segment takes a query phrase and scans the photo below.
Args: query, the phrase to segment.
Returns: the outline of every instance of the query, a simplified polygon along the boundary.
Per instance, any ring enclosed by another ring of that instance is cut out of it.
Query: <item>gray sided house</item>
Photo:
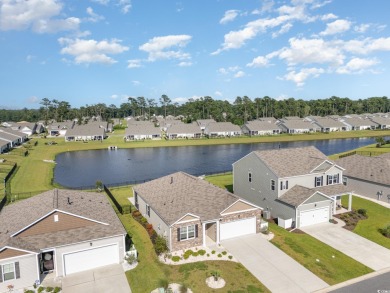
[[[224,137],[239,136],[243,133],[242,132],[241,128],[237,125],[235,125],[230,122],[210,122],[205,128],[204,133],[210,137]]]
[[[28,140],[28,135],[24,133],[7,128],[0,128],[0,139],[1,139],[10,143],[10,147],[13,148],[16,146],[20,145],[26,141]]]
[[[368,197],[390,202],[390,152],[379,156],[372,157],[362,156],[357,154],[339,159],[334,162],[346,169],[343,175],[346,186],[356,191],[357,194]]]
[[[293,134],[307,133],[319,131],[320,129],[321,128],[317,125],[313,123],[306,121],[302,119],[285,119],[278,125],[282,130],[282,132]]]
[[[159,127],[155,127],[152,122],[149,124],[140,125],[136,124],[128,124],[128,126],[125,131],[125,138],[127,141],[148,139],[157,140],[161,139],[161,131]]]
[[[98,140],[102,140],[106,138],[106,133],[104,128],[96,124],[86,124],[84,125],[76,125],[75,124],[73,128],[67,130],[65,136],[65,141],[79,141]]]
[[[154,228],[156,232],[166,238],[170,251],[174,251],[212,244],[219,243],[223,240],[259,232],[261,219],[261,208],[244,200],[243,199],[204,180],[182,172],[178,172],[146,183],[134,186],[134,203],[137,208]]]
[[[0,138],[0,154],[1,154],[10,150],[11,148],[11,143],[8,141],[4,140]]]
[[[337,120],[336,120],[329,118],[317,118],[314,123],[319,127],[320,127],[321,132],[327,132],[342,131],[346,131],[347,128],[345,124]]]
[[[196,122],[202,131],[203,132],[208,124],[211,123],[217,122],[213,119],[200,119],[196,121]]]
[[[378,126],[378,124],[368,119],[363,119],[359,117],[355,117],[355,116],[351,118],[345,118],[341,121],[346,125],[348,131],[349,130],[363,130],[376,129]]]
[[[263,135],[270,135],[277,134],[281,133],[281,129],[274,123],[270,121],[263,121],[255,120],[253,121],[249,121],[244,124],[241,128],[242,129],[242,133],[250,136]]]
[[[41,283],[48,273],[52,272],[59,277],[99,267],[123,262],[125,254],[125,238],[126,232],[111,205],[103,193],[97,193],[63,190],[52,190],[30,198],[7,205],[0,212],[0,292],[8,291],[6,286],[13,285],[15,291],[20,292],[26,287],[30,287],[35,283]]]
[[[175,124],[170,127],[166,130],[166,135],[168,139],[177,139],[182,138],[186,139],[191,138],[200,138],[202,135],[201,129],[199,127],[196,123],[187,124],[181,123],[183,124]]]
[[[377,124],[379,129],[390,129],[390,117],[372,117],[371,120],[372,121]]]
[[[343,168],[328,159],[324,154],[314,147],[297,148],[257,151],[253,151],[233,164],[233,183],[234,193],[248,201],[263,208],[265,215],[274,218],[278,218],[280,225],[286,228],[291,227],[302,227],[329,221],[341,205],[341,195],[349,194],[349,210],[352,202],[351,191],[342,184]]]

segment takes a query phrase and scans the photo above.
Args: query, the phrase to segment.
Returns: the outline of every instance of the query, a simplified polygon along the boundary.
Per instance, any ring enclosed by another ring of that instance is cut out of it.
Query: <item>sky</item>
[[[237,96],[260,97],[268,96],[280,100],[290,98],[309,100],[327,98],[333,96],[361,99],[376,96],[390,96],[390,17],[390,0],[293,0],[289,1],[267,0],[92,0],[0,0],[0,109],[39,108],[43,98],[68,102],[74,107],[103,103],[118,106],[130,97],[160,98],[164,93],[174,102],[182,103],[205,96],[233,102]]]

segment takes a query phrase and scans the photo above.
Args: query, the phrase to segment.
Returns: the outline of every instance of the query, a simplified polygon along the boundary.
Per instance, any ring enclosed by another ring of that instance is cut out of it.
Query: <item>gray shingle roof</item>
[[[288,129],[319,129],[320,127],[318,125],[311,123],[307,121],[299,120],[286,120],[279,125],[281,125]]]
[[[207,125],[206,129],[209,133],[212,132],[241,132],[241,128],[237,125],[235,125],[230,122],[212,122]]]
[[[175,124],[168,128],[166,132],[168,133],[166,134],[201,134],[201,130],[199,126],[198,125],[193,123],[189,124],[183,124],[185,123],[181,124]]]
[[[152,123],[150,124],[142,124],[144,125],[136,124],[129,124],[125,131],[125,135],[127,136],[132,135],[161,135],[161,131],[159,127],[155,127]]]
[[[378,125],[374,122],[368,119],[362,119],[357,117],[353,117],[351,118],[347,118],[343,121],[346,123],[353,126],[376,126]]]
[[[202,221],[210,220],[219,218],[222,211],[239,199],[237,196],[227,191],[215,186],[208,182],[183,172],[179,172],[132,187],[136,193],[146,201],[150,206],[169,226],[188,213],[199,216]]]
[[[75,136],[104,136],[105,131],[104,129],[99,127],[99,125],[95,124],[86,124],[84,125],[76,125],[72,128],[67,130],[65,135],[66,137]]]
[[[204,127],[208,125],[210,123],[217,122],[213,119],[200,119],[196,121],[197,123],[200,127]]]
[[[371,119],[371,120],[379,125],[384,125],[389,126],[390,124],[390,118],[384,117],[374,117],[372,118]]]
[[[382,155],[374,157],[370,157],[358,155],[354,155],[342,158],[334,161],[339,165],[346,169],[344,172],[344,175],[356,178],[383,184],[390,186],[390,152]]]
[[[260,121],[256,120],[254,121],[249,121],[244,125],[251,131],[265,131],[276,130],[280,130],[280,128],[275,124],[269,121]]]
[[[345,127],[345,124],[337,120],[336,120],[329,118],[320,118],[316,119],[316,125],[317,123],[320,127],[325,128],[329,127],[330,128],[334,128],[339,127],[337,128]]]
[[[66,190],[58,190],[58,199],[55,191],[51,190],[27,199],[5,206],[0,212],[0,248],[6,245],[16,246],[18,248],[37,251],[43,248],[74,243],[84,241],[105,237],[124,234],[126,233],[116,214],[107,199],[105,193],[86,192]],[[18,236],[10,238],[10,235],[15,233],[56,209],[97,221],[109,224],[109,225],[96,224],[80,228],[61,231],[47,235],[43,234],[31,236],[20,237]],[[68,205],[68,196],[72,204]]]
[[[278,177],[286,177],[309,174],[311,171],[320,165],[326,160],[328,159],[323,153],[313,146],[308,146],[310,147],[293,148],[254,151],[254,154],[258,156]]]

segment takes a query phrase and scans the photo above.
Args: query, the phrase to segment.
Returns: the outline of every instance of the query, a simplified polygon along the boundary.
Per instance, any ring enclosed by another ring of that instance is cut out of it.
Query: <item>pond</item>
[[[111,185],[131,184],[161,177],[179,171],[183,171],[195,175],[207,174],[230,171],[233,163],[254,150],[284,148],[309,146],[313,145],[327,155],[338,153],[358,148],[375,142],[375,138],[355,138],[351,139],[341,139],[308,141],[264,143],[199,146],[168,147],[107,150],[95,150],[67,152],[59,154],[56,158],[57,164],[54,171],[54,181],[64,187],[81,189],[95,186],[96,180],[101,180],[104,184]]]

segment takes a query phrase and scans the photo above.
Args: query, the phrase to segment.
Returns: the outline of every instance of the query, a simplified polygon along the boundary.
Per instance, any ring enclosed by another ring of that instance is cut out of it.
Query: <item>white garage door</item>
[[[256,232],[256,217],[252,218],[244,219],[227,223],[222,223],[220,226],[220,239],[221,241],[227,239],[250,234],[255,234]]]
[[[66,275],[83,271],[88,270],[107,265],[120,263],[119,262],[118,244],[111,245],[102,247],[94,248],[73,253],[63,254],[64,268],[65,268],[64,273]]]
[[[305,211],[300,212],[300,227],[302,227],[320,223],[327,222],[329,221],[329,207],[325,207],[317,209],[313,210]]]

